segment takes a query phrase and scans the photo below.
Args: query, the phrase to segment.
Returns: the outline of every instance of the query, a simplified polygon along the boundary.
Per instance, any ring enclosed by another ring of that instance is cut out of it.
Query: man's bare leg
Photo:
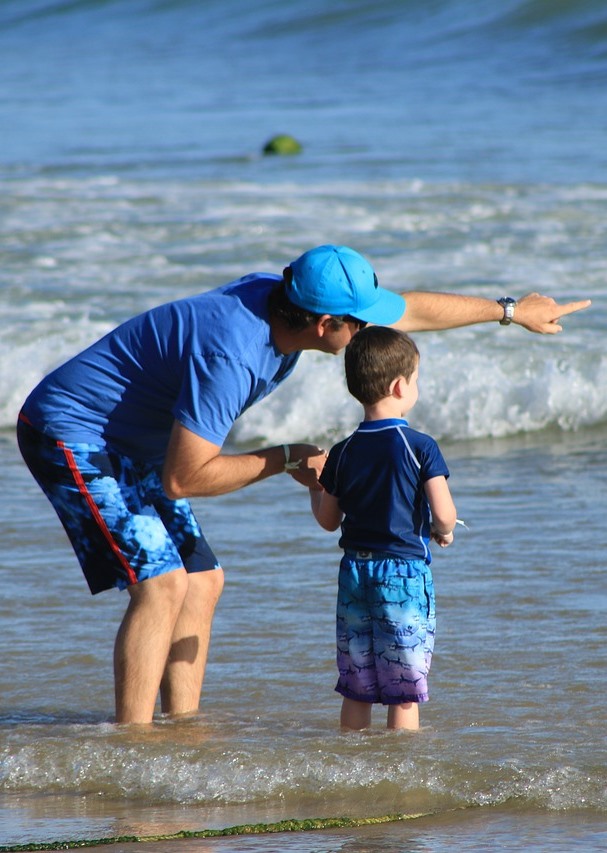
[[[192,713],[198,711],[207,659],[214,611],[222,591],[224,582],[224,574],[222,569],[188,574],[189,586],[173,632],[168,659],[161,684],[161,708],[163,712],[174,715]]]
[[[156,699],[169,652],[172,635],[188,589],[188,577],[186,571],[182,568],[141,582],[128,588],[130,601],[116,638],[114,652],[114,661],[116,716],[116,723],[150,723],[153,717]]]

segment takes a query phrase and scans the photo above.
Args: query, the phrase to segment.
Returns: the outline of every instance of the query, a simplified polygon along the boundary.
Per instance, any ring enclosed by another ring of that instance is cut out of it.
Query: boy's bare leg
[[[387,728],[392,729],[406,729],[414,731],[419,729],[419,705],[415,702],[410,702],[397,705],[390,705],[388,709],[387,724]]]
[[[342,704],[340,722],[342,728],[354,730],[359,730],[369,727],[371,723],[371,717],[372,707],[371,703],[361,702],[344,697]]]
[[[188,574],[189,587],[173,631],[168,658],[160,686],[162,712],[173,715],[192,713],[198,710],[208,654],[214,610],[223,589],[224,574],[222,569]]]
[[[130,599],[128,607],[116,637],[114,652],[114,662],[116,717],[116,723],[150,723],[153,717],[156,699],[169,651],[172,636],[188,587],[188,577],[184,568],[148,579],[128,588]]]

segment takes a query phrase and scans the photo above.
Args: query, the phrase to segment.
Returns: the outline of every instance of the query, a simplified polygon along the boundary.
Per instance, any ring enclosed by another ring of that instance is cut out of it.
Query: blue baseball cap
[[[314,313],[336,316],[349,315],[362,321],[382,325],[389,325],[399,320],[405,311],[405,301],[399,294],[380,287],[373,269],[366,259],[349,247],[326,244],[306,252],[290,265],[293,274],[291,284],[287,285],[286,293],[289,300],[296,305]]]

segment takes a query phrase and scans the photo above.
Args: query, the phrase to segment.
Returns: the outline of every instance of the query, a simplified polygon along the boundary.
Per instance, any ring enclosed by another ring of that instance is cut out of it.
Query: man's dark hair
[[[419,352],[415,343],[408,335],[393,328],[378,326],[369,326],[355,334],[345,351],[345,366],[347,385],[350,393],[364,405],[372,405],[390,394],[390,384],[401,375],[408,381],[414,372],[419,360]]]
[[[291,267],[286,267],[283,272],[283,279],[270,293],[268,300],[268,309],[271,318],[280,320],[291,331],[295,332],[300,331],[317,322],[322,315],[309,311],[294,304],[288,299],[286,287],[291,283],[292,277]],[[335,329],[339,329],[346,320],[342,317],[332,317],[332,322]]]

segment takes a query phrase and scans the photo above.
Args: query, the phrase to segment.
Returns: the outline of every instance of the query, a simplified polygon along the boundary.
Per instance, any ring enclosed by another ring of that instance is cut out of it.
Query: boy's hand
[[[433,540],[442,548],[448,547],[454,540],[454,536],[453,531],[447,534],[443,534],[439,533],[433,529],[431,529],[431,539]]]
[[[319,477],[323,469],[328,454],[326,450],[320,448],[315,445],[303,444],[290,444],[289,447],[291,460],[299,461],[299,466],[288,471],[292,478],[303,485],[314,490],[323,490],[319,483]]]

